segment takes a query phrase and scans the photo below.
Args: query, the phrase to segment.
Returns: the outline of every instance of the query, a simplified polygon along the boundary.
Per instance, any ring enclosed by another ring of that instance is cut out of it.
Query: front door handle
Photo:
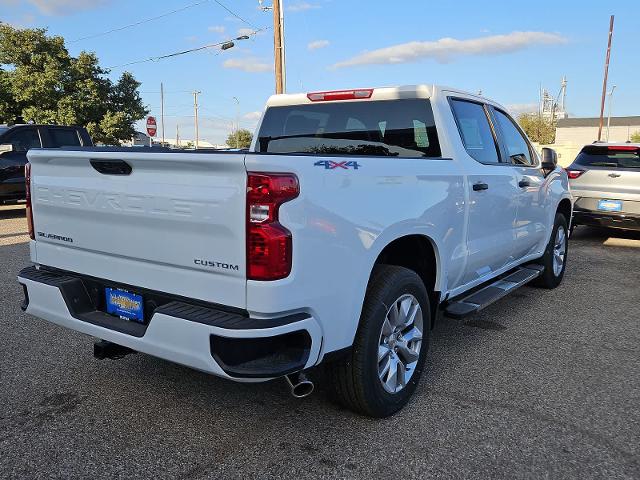
[[[472,187],[474,191],[478,191],[487,190],[489,187],[487,183],[481,182],[480,182],[473,184],[473,187]]]
[[[521,179],[518,184],[520,188],[525,188],[530,186],[531,184],[529,180],[527,179]]]

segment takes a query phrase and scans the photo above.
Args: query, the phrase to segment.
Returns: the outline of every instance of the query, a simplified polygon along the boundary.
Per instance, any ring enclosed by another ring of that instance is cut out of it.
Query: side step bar
[[[483,309],[517,289],[539,276],[545,268],[540,265],[530,264],[525,267],[522,267],[505,277],[500,278],[478,290],[464,297],[451,302],[444,308],[444,314],[449,317],[456,319],[461,319],[473,314]]]

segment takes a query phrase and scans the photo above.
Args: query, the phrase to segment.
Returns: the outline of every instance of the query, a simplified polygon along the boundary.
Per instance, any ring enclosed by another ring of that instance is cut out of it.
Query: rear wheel
[[[565,273],[568,248],[569,235],[568,232],[567,221],[564,215],[557,213],[555,219],[554,226],[551,237],[544,254],[540,259],[539,263],[544,266],[544,271],[536,280],[534,284],[543,288],[552,289],[557,287],[561,282]]]
[[[411,270],[399,266],[380,265],[375,268],[368,286],[359,326],[352,350],[348,356],[327,366],[331,393],[338,402],[356,412],[375,417],[386,417],[401,409],[409,400],[415,389],[423,369],[428,348],[428,337],[431,323],[428,295],[425,287],[419,276]]]

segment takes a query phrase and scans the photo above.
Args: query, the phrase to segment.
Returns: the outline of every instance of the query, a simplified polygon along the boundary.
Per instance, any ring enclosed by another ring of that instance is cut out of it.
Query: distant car
[[[582,225],[634,230],[640,230],[640,144],[593,144],[584,147],[567,170],[571,190],[575,200],[573,218],[573,226]]]
[[[93,143],[86,129],[82,127],[24,124],[10,126],[0,125],[0,203],[25,200],[25,188],[24,167],[27,162],[27,150],[34,148],[53,148],[77,146],[93,146]]]

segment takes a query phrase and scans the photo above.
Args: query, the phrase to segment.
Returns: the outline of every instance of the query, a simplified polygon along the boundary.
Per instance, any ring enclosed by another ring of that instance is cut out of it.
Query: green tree
[[[249,130],[245,129],[240,129],[231,133],[227,138],[226,143],[229,147],[234,148],[246,148],[250,147],[252,141],[253,135]]]
[[[109,71],[100,67],[98,59],[94,53],[82,52],[76,57],[71,56],[65,46],[63,37],[57,36],[48,36],[45,29],[19,29],[0,23],[0,123],[10,123],[19,118],[40,123],[85,125],[95,142],[115,144],[128,139],[134,134],[134,123],[148,114],[137,91],[140,85],[130,73],[126,72],[115,83],[107,77]]]
[[[636,131],[631,135],[630,139],[632,143],[640,143],[640,131]]]
[[[517,119],[519,124],[531,141],[543,144],[552,144],[555,140],[555,135],[556,123],[545,119],[538,114],[532,113],[522,113]]]

